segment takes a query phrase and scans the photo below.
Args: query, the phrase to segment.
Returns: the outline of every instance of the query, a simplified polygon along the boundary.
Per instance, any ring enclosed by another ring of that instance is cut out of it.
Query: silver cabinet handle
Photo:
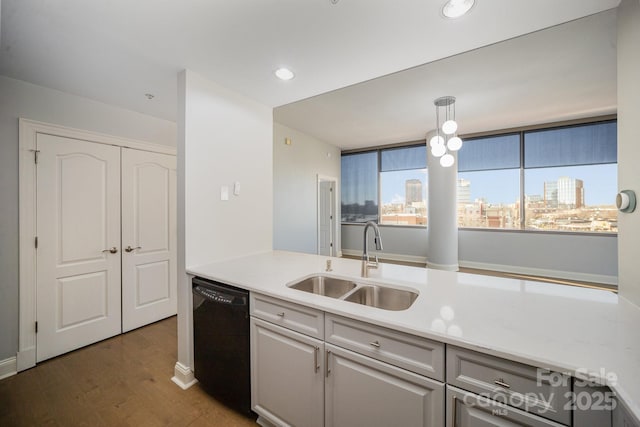
[[[107,252],[111,252],[109,253],[114,254],[118,252],[118,251],[117,247],[113,247],[108,249],[102,250],[103,253]]]
[[[331,353],[331,351],[327,350],[325,353],[325,361],[326,377],[328,378],[330,373],[329,364],[329,357]]]
[[[458,424],[457,420],[458,420],[457,412],[458,414],[457,407],[457,398],[454,394],[453,399],[453,427],[457,427]]]
[[[320,367],[318,363],[318,361],[319,347],[315,346],[317,347],[314,347],[314,372],[316,373],[318,372]]]
[[[125,248],[126,253],[127,252],[131,252],[135,250],[143,248],[141,246],[133,247],[130,246],[130,245]]]
[[[508,389],[510,389],[511,386],[505,382],[503,378],[498,378],[498,379],[494,381],[494,385],[495,384],[501,387]]]
[[[285,312],[280,312],[276,314],[278,315],[276,316],[283,317],[285,316]]]
[[[374,347],[379,348],[380,348],[380,344],[378,340],[374,341],[369,343],[369,344]]]

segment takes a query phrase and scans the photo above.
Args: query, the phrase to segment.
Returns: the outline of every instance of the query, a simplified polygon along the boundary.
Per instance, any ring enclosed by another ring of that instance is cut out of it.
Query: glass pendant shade
[[[442,146],[445,142],[444,138],[443,137],[439,135],[436,135],[432,137],[430,141],[430,146],[433,147],[436,145],[441,144]]]
[[[458,151],[462,146],[462,140],[458,137],[457,136],[450,138],[447,142],[447,148],[451,151]]]
[[[440,157],[444,155],[446,152],[446,148],[444,144],[437,144],[432,146],[431,151],[432,155],[436,157]]]
[[[446,167],[451,167],[454,163],[455,159],[454,159],[453,155],[447,153],[440,158],[440,162],[441,166]]]
[[[457,130],[458,126],[456,122],[455,121],[450,119],[450,120],[445,121],[442,125],[442,130],[446,135],[450,135],[454,134]]]

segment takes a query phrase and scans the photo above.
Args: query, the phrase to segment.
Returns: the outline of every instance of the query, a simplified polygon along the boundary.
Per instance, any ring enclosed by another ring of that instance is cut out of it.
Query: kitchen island
[[[326,271],[328,257],[281,251],[271,251],[189,268],[188,273],[246,289],[252,292],[347,318],[364,322],[465,349],[590,380],[610,387],[631,414],[640,419],[640,335],[636,329],[640,324],[640,309],[613,292],[554,284],[386,264],[382,264],[365,279],[360,278],[360,261],[331,257],[331,271]],[[354,280],[359,283],[382,284],[419,293],[417,299],[408,309],[400,311],[386,310],[292,289],[286,286],[305,277],[317,274]]]

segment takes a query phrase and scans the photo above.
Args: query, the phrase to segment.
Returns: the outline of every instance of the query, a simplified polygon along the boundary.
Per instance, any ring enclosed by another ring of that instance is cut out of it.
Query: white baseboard
[[[618,283],[618,276],[592,274],[557,270],[545,269],[517,266],[495,264],[467,261],[459,260],[460,267],[503,272],[510,273],[537,276],[596,283],[616,286]]]
[[[399,261],[416,263],[425,264],[425,266],[427,262],[427,258],[423,256],[417,256],[391,253],[381,252],[371,253],[370,254],[372,257],[376,253],[379,259],[385,259],[393,261]],[[342,255],[362,257],[362,251],[350,249],[342,249]]]
[[[0,380],[11,376],[17,374],[17,357],[10,357],[10,358],[0,361]]]
[[[198,382],[197,379],[195,379],[193,371],[188,367],[184,365],[177,361],[174,370],[174,376],[170,379],[184,390],[189,388]]]
[[[438,264],[430,262],[427,261],[427,267],[429,268],[447,271],[458,271],[459,269],[459,264]]]

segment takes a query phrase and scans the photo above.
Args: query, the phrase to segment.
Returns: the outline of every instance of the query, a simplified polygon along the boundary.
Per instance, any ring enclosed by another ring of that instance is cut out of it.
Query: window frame
[[[459,230],[479,232],[525,233],[553,235],[617,237],[618,232],[593,232],[550,230],[540,230],[526,229],[525,206],[525,170],[530,169],[540,169],[552,167],[537,167],[525,168],[525,133],[533,131],[563,129],[596,124],[617,122],[617,114],[558,122],[492,131],[461,135],[463,141],[507,135],[519,135],[520,164],[518,168],[508,168],[488,169],[486,171],[510,169],[518,169],[520,181],[520,229],[510,229],[475,227],[458,227]],[[377,180],[378,190],[378,217],[376,221],[381,227],[425,228],[429,225],[385,224],[380,224],[381,196],[381,152],[386,149],[401,148],[408,148],[427,144],[425,140],[385,145],[373,148],[346,150],[342,151],[341,155],[369,152],[377,152],[378,160]],[[362,222],[341,222],[342,225],[362,225]],[[592,165],[609,164],[618,164],[613,162],[597,163]]]

